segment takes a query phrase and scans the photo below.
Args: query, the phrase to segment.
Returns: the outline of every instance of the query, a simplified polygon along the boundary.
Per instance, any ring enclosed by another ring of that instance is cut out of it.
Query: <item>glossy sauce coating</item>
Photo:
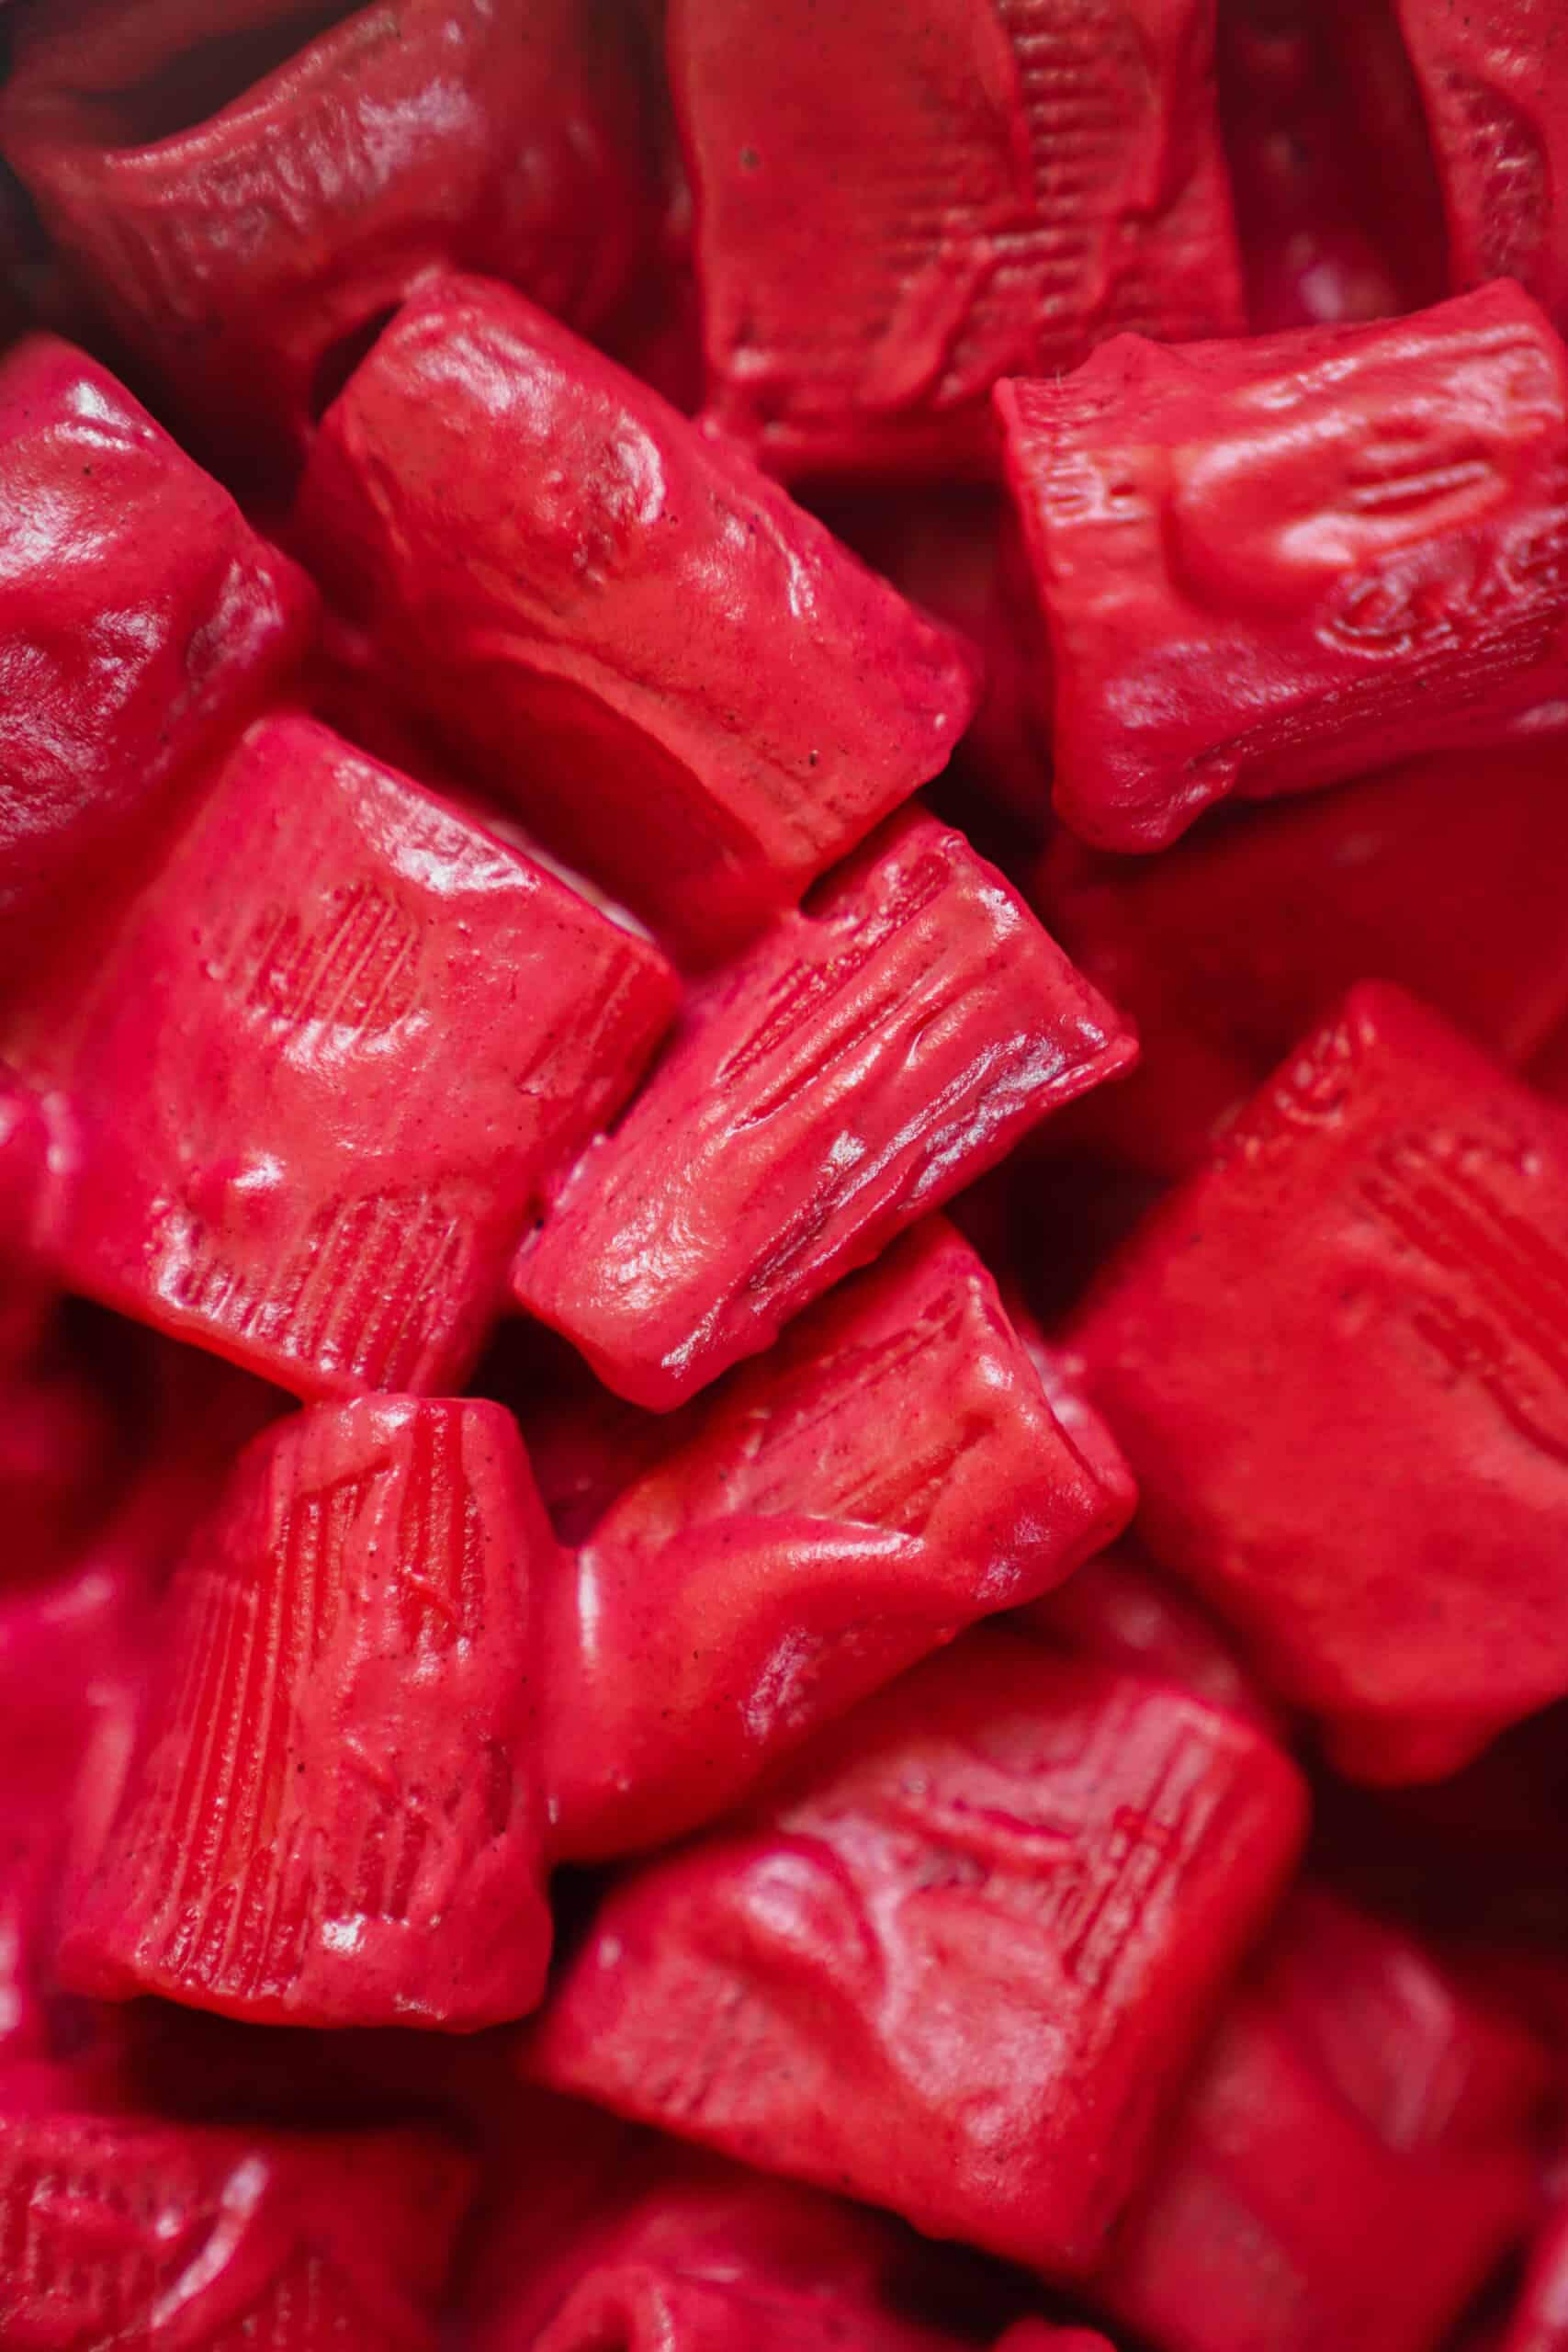
[[[1568,2078],[1568,678],[1565,0],[0,0],[0,2346],[43,2352],[1566,2352],[1560,2096]],[[11,344],[25,315],[82,340]]]

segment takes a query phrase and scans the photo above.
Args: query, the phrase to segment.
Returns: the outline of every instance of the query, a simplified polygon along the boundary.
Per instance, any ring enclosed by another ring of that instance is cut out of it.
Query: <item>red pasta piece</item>
[[[51,1261],[58,1244],[62,1190],[51,1171],[51,1124],[40,1098],[0,1061],[0,1379],[26,1362],[39,1344],[51,1301]]]
[[[1568,1023],[1558,1028],[1532,1061],[1528,1073],[1531,1084],[1558,1103],[1568,1102]]]
[[[300,651],[313,598],[304,576],[254,533],[227,492],[189,460],[102,367],[67,344],[40,335],[25,340],[0,360],[0,506],[8,519],[0,560],[0,962],[12,967],[34,947],[39,919],[56,920],[68,888],[78,923],[103,869],[131,848],[175,782],[246,719]]]
[[[1043,1327],[1021,1296],[1017,1279],[1010,1275],[1001,1289],[1003,1303],[1021,1347],[1039,1379],[1054,1418],[1093,1476],[1108,1493],[1122,1496],[1134,1495],[1125,1462],[1109,1427],[1090,1400],[1080,1360],[1068,1349],[1047,1340]],[[1007,1189],[1016,1198],[1021,1169],[1008,1171]],[[996,1256],[1011,1255],[1010,1240],[998,1242]],[[975,1194],[969,1194],[965,1206],[974,1207]]]
[[[122,1467],[123,1435],[104,1386],[58,1335],[34,1361],[0,1383],[0,1581],[23,1579],[62,1566],[73,1555],[102,1513]]]
[[[55,1755],[52,1806],[40,1808],[46,1904],[25,1951],[27,1967],[57,2000],[56,1950],[62,1922],[77,1908],[103,1853],[143,1730],[154,1673],[173,1663],[158,1646],[163,1632],[158,1607],[175,1566],[220,1500],[240,1450],[288,1406],[280,1391],[149,1331],[127,1326],[114,1333],[121,1389],[135,1395],[130,1471],[107,1514],[65,1567],[46,1584],[19,1589],[0,1624],[0,1710],[10,1725],[17,1763],[0,1759],[0,1777],[25,1783],[34,1758]],[[92,2019],[88,2048],[103,2059],[83,2104],[100,2105],[105,2073],[118,2099],[120,2061],[138,2023],[126,2010],[100,2010]],[[80,2039],[85,2005],[71,2001],[67,2040]],[[146,2104],[140,2086],[131,2103]]]
[[[1562,692],[1568,674],[1568,352],[1519,289],[1501,283],[1402,321],[1171,349],[1130,337],[1105,347],[1066,382],[1013,380],[998,389],[1010,476],[1050,635],[1054,674],[1056,808],[1085,839],[1104,849],[1163,848],[1216,800],[1271,797],[1339,781],[1408,752],[1503,740],[1512,718]]]
[[[1506,2325],[1496,2340],[1496,2352],[1568,2352],[1568,2203],[1559,2201],[1533,2247],[1527,2273]]]
[[[572,1546],[584,1541],[613,1502],[635,1480],[671,1452],[703,1407],[700,1402],[671,1415],[657,1415],[629,1404],[602,1386],[575,1352],[544,1327],[515,1319],[502,1325],[475,1378],[479,1393],[493,1394],[517,1414],[526,1442],[536,1485],[560,1542]],[[517,1368],[516,1354],[536,1359]]]
[[[473,2187],[472,2168],[438,2137],[412,2131],[337,2132],[318,2136],[171,2125],[161,2120],[61,2113],[11,2114],[0,2120],[0,2301],[9,2343],[34,2352],[73,2352],[110,2344],[138,2352],[434,2352],[434,2307]]]
[[[1302,1822],[1301,1786],[1287,1758],[1244,1724],[1185,1695],[988,1631],[976,1633],[874,1698],[813,1748],[784,1789],[735,1826],[643,1867],[612,1889],[530,2043],[541,2078],[760,2165],[884,2204],[931,2234],[956,2237],[1049,2273],[1087,2267],[1148,2160],[1151,2141],[1219,1991],[1289,1869]]]
[[[848,2341],[857,2352],[956,2352],[965,2340],[908,2317],[861,2309],[840,2297],[771,2290],[767,2279],[667,2275],[651,2264],[606,2262],[588,2273],[534,2341],[534,2352],[599,2352],[607,2339],[634,2352],[750,2352],[761,2342],[782,2352],[840,2352]]]
[[[1563,2053],[1568,2050],[1568,1886],[1555,1862],[1568,1826],[1568,1702],[1560,1702],[1513,1727],[1463,1770],[1445,1780],[1373,1791],[1321,1774],[1314,1833],[1322,1865],[1341,1890],[1370,1907],[1394,1914],[1431,1939],[1456,1966],[1462,1961],[1466,1982]]]
[[[1519,281],[1561,327],[1568,324],[1568,44],[1554,0],[1401,0],[1395,12],[1425,110],[1446,219],[1450,278],[1456,289],[1504,276]]]
[[[1275,1692],[1319,1715],[1338,1769],[1371,1781],[1434,1778],[1456,1770],[1506,1724],[1568,1689],[1562,1515],[1568,1503],[1568,1272],[1560,1237],[1568,1194],[1568,1131],[1561,1115],[1398,990],[1367,984],[1301,1046],[1219,1141],[1212,1160],[1141,1227],[1089,1298],[1072,1337],[1087,1361],[1090,1391],[1126,1450],[1142,1493],[1141,1531],[1159,1562],[1193,1585],[1245,1640]]]
[[[1041,2319],[1031,2318],[1017,2323],[998,2339],[995,2352],[1113,2352],[1106,2337],[1087,2328],[1059,2328]]]
[[[967,723],[978,693],[974,657],[955,636],[916,613],[727,443],[703,434],[653,391],[508,290],[470,279],[434,283],[412,300],[326,414],[303,489],[299,526],[325,580],[375,638],[393,690],[416,703],[451,745],[565,855],[620,895],[688,953],[709,955],[758,928],[943,765]]]
[[[710,403],[718,422],[751,440],[781,473],[936,471],[985,466],[991,451],[984,398],[998,376],[1074,367],[1100,337],[1126,327],[1176,339],[1237,331],[1243,316],[1235,234],[1214,117],[1212,5],[1193,0],[941,0],[912,17],[897,0],[866,0],[827,21],[803,0],[671,0],[669,68],[693,182]]]
[[[1158,2166],[1123,2221],[1093,2295],[1158,2352],[1430,2352],[1517,2235],[1535,2202],[1531,2124],[1549,2081],[1543,2054],[1522,2033],[1466,2002],[1416,1942],[1314,1892],[1295,1896],[1275,1942],[1230,2009],[1187,2098]]]
[[[172,1583],[163,1623],[164,1666],[117,1821],[67,1928],[61,1967],[75,1988],[113,1999],[150,1991],[257,2023],[400,2025],[466,2030],[521,2015],[538,1997],[551,1939],[539,1869],[544,1808],[538,1784],[533,1586],[554,1569],[554,1547],[511,1417],[489,1403],[367,1399],[290,1417],[254,1442]]]
[[[967,485],[913,497],[893,491],[842,495],[818,509],[835,532],[908,598],[969,639],[984,655],[984,695],[955,756],[954,777],[974,785],[1037,836],[1049,820],[1050,750],[1039,688],[1044,641],[1011,508],[999,490]]]
[[[7,1281],[32,1264],[42,1254],[48,1220],[50,1133],[43,1102],[13,1071],[0,1063],[0,1240]]]
[[[439,266],[474,267],[517,283],[552,310],[591,329],[605,320],[646,247],[656,184],[651,133],[629,11],[592,17],[572,0],[530,0],[525,18],[482,0],[399,0],[396,7],[307,0],[53,0],[46,13],[27,12],[0,109],[0,145],[101,311],[198,437],[244,470],[287,469],[301,457],[313,422],[363,345],[419,278]]]
[[[983,2339],[986,2283],[878,2214],[747,2170],[648,2133],[619,2131],[604,2120],[598,2175],[564,2206],[557,2189],[559,2162],[523,2164],[508,2177],[480,2244],[474,2352],[602,2352],[607,2341],[635,2352],[949,2352]],[[581,2142],[584,2111],[559,2101],[559,2114],[539,2120],[558,2147],[564,2132]],[[1064,2352],[1055,2335],[1046,2333],[1040,2352]],[[940,2314],[966,2322],[962,2337]]]
[[[0,1592],[0,1780],[6,1793],[0,1822],[0,2078],[11,2077],[19,2061],[45,2060],[51,2052],[53,1958],[62,1890],[82,1855],[106,1780],[112,1794],[116,1734],[133,1715],[152,1605],[152,1581],[145,1551],[133,1543],[122,1521],[55,1575]],[[0,2317],[4,2316],[5,2270],[0,2267]]]
[[[1130,1541],[1101,1552],[1045,1596],[1011,1613],[1009,1627],[1072,1655],[1089,1657],[1195,1694],[1210,1705],[1238,1715],[1277,1737],[1284,1728],[1280,1713],[1260,1688],[1224,1631],[1185,1591],[1164,1577]]]
[[[1073,1129],[1133,1165],[1180,1175],[1202,1159],[1217,1122],[1247,1097],[1313,1023],[1357,980],[1372,975],[1412,989],[1507,1062],[1527,1063],[1568,1014],[1568,931],[1562,922],[1560,876],[1568,859],[1564,747],[1555,739],[1504,750],[1430,754],[1330,792],[1243,813],[1201,828],[1163,857],[1131,861],[1089,851],[1064,830],[1050,843],[1032,891],[1043,920],[1087,977],[1137,1024],[1140,1064],[1125,1084],[1099,1093],[1072,1113]]]
[[[1221,117],[1246,277],[1248,322],[1257,333],[1368,319],[1418,308],[1449,291],[1438,189],[1421,142],[1420,111],[1382,0],[1220,0],[1217,32]],[[1395,138],[1391,159],[1388,114],[1394,108],[1414,132],[1414,155]]]
[[[982,1265],[958,1235],[933,1220],[804,1316],[776,1347],[712,1395],[684,1441],[631,1487],[598,1522],[548,1615],[549,1754],[559,1851],[601,1856],[669,1839],[738,1802],[769,1763],[974,1620],[1058,1582],[1124,1524],[1135,1499],[1120,1456],[1089,1460],[1056,1420]]]
[[[1073,968],[1002,877],[956,834],[921,814],[897,819],[808,902],[691,996],[673,1042],[618,1129],[586,1151],[517,1263],[516,1293],[527,1310],[567,1335],[615,1392],[663,1410],[738,1361],[768,1346],[782,1326],[845,1272],[872,1259],[892,1236],[996,1163],[1030,1125],[1132,1062],[1134,1039]]]
[[[661,957],[546,872],[423,790],[307,720],[280,717],[250,730],[173,853],[131,907],[101,971],[68,1082],[80,1129],[80,1168],[64,1259],[71,1284],[310,1396],[456,1385],[493,1317],[512,1249],[551,1166],[623,1102],[673,1009],[674,982]]]

